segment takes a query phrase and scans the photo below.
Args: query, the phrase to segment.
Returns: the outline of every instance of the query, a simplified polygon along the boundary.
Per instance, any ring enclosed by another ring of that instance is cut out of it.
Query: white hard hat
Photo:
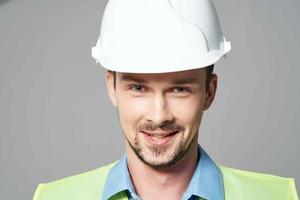
[[[205,67],[214,64],[224,55],[232,49],[229,41],[228,43],[223,35],[215,8],[211,0],[109,0],[105,9],[101,26],[100,36],[96,46],[92,48],[92,56],[105,68],[113,71],[133,73],[159,73],[180,71]]]

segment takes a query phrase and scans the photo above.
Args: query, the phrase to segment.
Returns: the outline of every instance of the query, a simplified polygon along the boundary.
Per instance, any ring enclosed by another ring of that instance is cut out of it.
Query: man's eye
[[[135,92],[145,92],[146,90],[146,88],[142,85],[134,85],[130,86],[130,89]]]
[[[172,90],[176,93],[185,93],[190,92],[187,88],[181,87],[177,87]]]

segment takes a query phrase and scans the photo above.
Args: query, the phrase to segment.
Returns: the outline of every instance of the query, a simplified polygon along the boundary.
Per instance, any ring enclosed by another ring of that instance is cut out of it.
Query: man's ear
[[[216,91],[217,90],[218,76],[215,74],[211,74],[209,80],[208,89],[207,87],[206,94],[206,100],[204,106],[204,110],[210,109],[209,108],[211,105],[215,97]]]
[[[114,83],[117,80],[113,80],[115,79],[114,74],[112,71],[108,70],[106,73],[106,83],[108,94],[112,103],[115,107],[117,107],[116,94],[116,89]]]

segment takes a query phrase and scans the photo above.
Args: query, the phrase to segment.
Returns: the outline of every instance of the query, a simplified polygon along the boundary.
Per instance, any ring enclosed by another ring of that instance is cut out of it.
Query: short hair
[[[214,69],[214,65],[214,64],[207,67],[206,68],[207,74],[206,78],[207,76],[206,81],[206,89],[210,88],[209,87],[210,80],[212,73],[213,75]]]
[[[205,66],[207,74],[206,78],[207,76],[206,81],[206,89],[208,89],[210,81],[210,78],[213,73],[214,69],[214,64],[206,67]],[[114,83],[113,81],[114,85],[114,88],[116,88],[116,71],[112,71],[113,75]]]

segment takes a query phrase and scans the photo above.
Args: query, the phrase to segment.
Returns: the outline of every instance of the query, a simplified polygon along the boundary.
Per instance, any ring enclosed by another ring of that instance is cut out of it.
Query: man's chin
[[[182,157],[182,151],[181,153],[176,150],[176,148],[169,145],[152,145],[150,146],[145,144],[141,145],[133,145],[129,142],[128,142],[131,148],[139,159],[145,164],[150,167],[152,168],[159,169],[164,169],[169,168],[175,165]]]
[[[140,156],[139,154],[138,156],[142,162],[149,166],[149,167],[157,169],[162,169],[169,168],[175,165],[176,165],[177,161],[178,161],[177,156],[174,155],[174,153],[171,153],[165,152],[158,156],[157,157],[156,152],[151,151],[149,151],[144,152],[140,152]]]

